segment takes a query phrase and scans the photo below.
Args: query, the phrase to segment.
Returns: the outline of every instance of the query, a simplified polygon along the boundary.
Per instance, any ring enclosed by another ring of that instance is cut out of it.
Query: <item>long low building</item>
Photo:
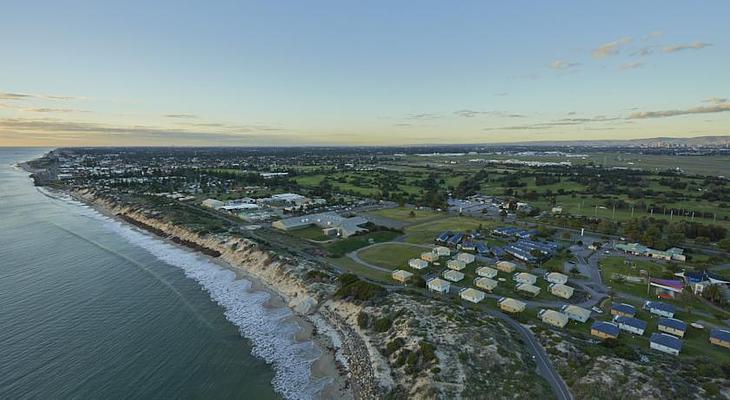
[[[592,324],[590,333],[594,336],[603,339],[615,339],[619,336],[620,330],[618,326],[612,323],[603,321],[597,321]]]
[[[500,309],[506,312],[513,313],[519,313],[524,311],[526,307],[526,303],[510,298],[503,297],[505,298],[499,298],[498,302]]]
[[[615,316],[613,320],[618,325],[620,329],[638,335],[643,335],[645,331],[647,326],[647,322],[636,318],[631,317],[619,316]]]
[[[460,297],[464,300],[474,303],[478,303],[482,301],[486,297],[485,293],[479,290],[471,288],[465,288],[460,293]]]
[[[461,261],[465,263],[465,264],[469,264],[475,261],[475,257],[473,254],[467,253],[462,253],[464,252],[457,254],[456,259]]]
[[[489,267],[484,266],[476,269],[476,272],[478,276],[489,278],[493,278],[497,276],[498,272],[497,270]]]
[[[686,332],[687,328],[687,324],[680,320],[672,318],[659,318],[657,327],[660,332],[671,334],[678,337],[683,337]]]
[[[676,337],[668,334],[662,333],[652,333],[650,340],[650,348],[666,353],[675,355],[679,354],[682,348],[682,341]]]
[[[730,348],[730,330],[724,330],[715,328],[710,331],[710,338],[709,340],[712,344],[727,348]]]
[[[444,246],[438,246],[434,248],[433,251],[435,253],[439,256],[444,256],[446,257],[450,256],[451,252],[449,248]]]
[[[673,317],[676,311],[676,309],[673,305],[666,303],[655,301],[646,301],[643,308],[653,314],[669,318]]]
[[[613,303],[611,307],[610,312],[612,315],[616,315],[629,317],[633,317],[636,315],[636,311],[635,307],[629,304],[623,303]]]
[[[550,293],[561,298],[568,299],[572,297],[574,293],[574,289],[571,287],[564,284],[556,283],[552,283],[554,284],[550,284],[549,289]]]
[[[488,291],[490,292],[494,290],[498,285],[498,281],[489,278],[483,277],[479,277],[474,280],[475,286]]]
[[[433,262],[438,261],[439,257],[438,255],[432,252],[424,252],[422,253],[421,254],[421,259],[428,262]]]
[[[272,223],[273,227],[286,231],[303,228],[314,225],[324,229],[329,229],[336,228],[339,236],[344,237],[348,237],[368,230],[359,226],[368,223],[368,220],[362,217],[343,217],[336,213],[332,212],[314,214],[297,217],[283,219]]]
[[[575,305],[568,305],[561,306],[561,311],[571,319],[579,322],[584,323],[589,319],[591,315],[591,311]]]
[[[548,309],[542,309],[538,314],[538,318],[541,318],[542,321],[553,326],[561,328],[565,327],[569,321],[569,317],[563,313]]]

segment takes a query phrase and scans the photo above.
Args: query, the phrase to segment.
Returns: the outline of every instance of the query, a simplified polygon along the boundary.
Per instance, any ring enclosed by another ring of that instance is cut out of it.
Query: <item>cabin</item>
[[[435,242],[437,243],[446,244],[452,233],[447,231],[446,232],[442,232],[435,238]]]
[[[566,284],[568,280],[568,276],[564,274],[556,272],[549,272],[544,275],[545,280],[549,282],[549,283],[560,284]]]
[[[453,270],[447,270],[442,273],[443,278],[449,281],[453,282],[457,282],[462,281],[465,275],[463,273]]]
[[[403,270],[396,270],[392,272],[392,278],[396,281],[400,282],[401,283],[405,283],[410,280],[413,276],[413,273]]]
[[[451,252],[449,248],[444,246],[438,246],[433,249],[433,252],[439,256],[440,257],[444,256],[446,257],[450,256]]]
[[[474,285],[489,292],[493,291],[498,285],[498,281],[489,278],[483,277],[479,277],[474,280]]]
[[[612,323],[603,321],[597,321],[592,324],[590,334],[601,339],[615,339],[619,336],[620,330],[618,326]]]
[[[541,288],[531,284],[527,283],[521,283],[515,286],[515,290],[528,294],[534,297],[540,294]]]
[[[511,313],[519,313],[524,311],[526,307],[526,303],[510,298],[503,297],[498,300],[499,307],[503,311]]]
[[[674,355],[679,355],[682,348],[682,341],[678,338],[674,336],[663,333],[653,333],[650,338],[650,348],[656,350],[666,353]]]
[[[565,305],[561,307],[561,312],[569,317],[571,319],[583,323],[587,322],[591,315],[591,311],[575,305]]]
[[[709,340],[712,344],[727,348],[730,348],[730,331],[715,328],[711,330]]]
[[[447,266],[450,269],[458,271],[462,270],[466,268],[466,264],[462,261],[457,259],[453,259],[448,261]]]
[[[571,287],[564,284],[554,283],[549,285],[548,289],[550,293],[556,296],[561,298],[568,299],[572,297],[574,293],[574,288]]]
[[[478,303],[482,301],[486,297],[485,293],[479,290],[472,288],[467,288],[460,291],[460,297],[464,300],[474,303]]]
[[[548,309],[543,309],[538,312],[538,316],[543,322],[556,327],[561,328],[565,327],[569,321],[569,317],[563,313]]]
[[[496,266],[498,270],[503,272],[510,273],[514,272],[516,269],[516,264],[513,263],[508,261],[500,261],[496,263]]]
[[[518,283],[535,284],[537,280],[537,276],[524,272],[519,272],[521,273],[517,273],[513,276],[513,280]]]
[[[653,314],[669,318],[673,318],[676,310],[674,306],[670,304],[665,303],[656,301],[645,301],[643,308]]]
[[[449,293],[450,288],[450,284],[449,282],[439,278],[433,278],[427,282],[427,286],[429,291],[436,292],[443,294]]]
[[[658,331],[666,333],[682,338],[686,332],[687,328],[687,324],[680,320],[672,318],[660,318],[658,321]]]
[[[620,316],[618,315],[614,317],[613,321],[618,325],[620,329],[638,335],[643,335],[645,331],[647,326],[647,322],[636,318],[630,317]]]
[[[465,253],[459,253],[456,258],[456,259],[461,261],[468,265],[469,264],[473,263],[475,261],[475,257],[473,254]]]
[[[420,270],[424,269],[428,267],[428,262],[422,259],[410,259],[408,263],[409,267],[414,268],[412,269]]]
[[[476,272],[478,276],[489,278],[493,278],[497,276],[498,272],[497,270],[489,267],[484,266],[476,269]]]
[[[624,303],[613,303],[611,307],[610,312],[612,315],[617,316],[634,317],[636,314],[636,309],[632,305]]]
[[[427,262],[433,262],[438,261],[439,257],[438,255],[432,252],[425,252],[421,254],[421,259]]]

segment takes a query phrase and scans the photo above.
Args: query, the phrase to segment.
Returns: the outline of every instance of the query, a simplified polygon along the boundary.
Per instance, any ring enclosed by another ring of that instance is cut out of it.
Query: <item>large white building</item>
[[[303,228],[314,225],[324,229],[336,229],[339,236],[348,237],[360,232],[368,230],[359,226],[368,222],[365,218],[359,217],[353,217],[347,218],[333,212],[327,212],[325,213],[314,214],[297,217],[288,218],[273,222],[272,226],[278,229],[285,230],[291,230]]]

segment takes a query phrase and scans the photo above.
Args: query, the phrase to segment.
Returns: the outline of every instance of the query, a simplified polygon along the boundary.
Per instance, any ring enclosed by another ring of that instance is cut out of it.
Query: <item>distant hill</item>
[[[648,147],[664,145],[681,146],[714,147],[730,147],[730,135],[725,136],[704,136],[685,138],[679,138],[663,137],[623,140],[589,140],[567,141],[540,141],[520,142],[508,143],[514,145],[547,146],[580,146],[603,147]]]

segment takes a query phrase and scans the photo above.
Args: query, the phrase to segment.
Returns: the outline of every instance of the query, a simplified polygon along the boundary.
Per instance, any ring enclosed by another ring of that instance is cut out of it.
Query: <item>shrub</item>
[[[376,320],[373,327],[375,331],[380,332],[384,332],[388,331],[391,327],[393,321],[388,317],[381,317]]]
[[[361,311],[358,315],[357,320],[358,326],[363,329],[367,328],[369,325],[370,318],[368,314],[364,312]]]

